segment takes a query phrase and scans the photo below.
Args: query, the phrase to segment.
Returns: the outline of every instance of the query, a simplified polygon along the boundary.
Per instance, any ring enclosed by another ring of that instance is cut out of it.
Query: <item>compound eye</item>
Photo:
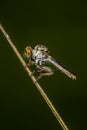
[[[25,53],[27,56],[31,56],[32,54],[31,48],[30,47],[26,47],[25,49]]]

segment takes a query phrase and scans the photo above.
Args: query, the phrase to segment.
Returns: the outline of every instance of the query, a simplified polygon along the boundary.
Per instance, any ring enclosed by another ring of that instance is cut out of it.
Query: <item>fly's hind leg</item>
[[[37,80],[38,80],[44,76],[49,76],[54,74],[53,70],[49,67],[45,66],[42,66],[38,68],[42,71],[41,72],[40,74],[37,78]]]

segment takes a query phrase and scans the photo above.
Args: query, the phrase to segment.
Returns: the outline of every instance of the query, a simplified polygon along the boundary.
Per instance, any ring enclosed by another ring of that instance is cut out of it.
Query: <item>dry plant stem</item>
[[[62,119],[57,111],[50,100],[49,99],[48,97],[40,85],[36,80],[36,79],[32,73],[31,71],[26,65],[26,63],[22,57],[17,49],[9,36],[6,32],[2,25],[0,23],[0,29],[5,37],[12,48],[20,61],[24,68],[26,66],[26,70],[26,71],[31,78],[33,82],[42,96],[49,107],[56,118],[58,122],[59,122],[63,129],[64,130],[69,130],[65,123],[64,123],[63,119]]]

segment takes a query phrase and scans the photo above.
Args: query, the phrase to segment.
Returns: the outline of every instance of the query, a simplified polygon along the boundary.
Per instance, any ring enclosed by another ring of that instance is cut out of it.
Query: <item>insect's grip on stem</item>
[[[36,87],[42,96],[45,101],[49,107],[52,113],[53,113],[57,120],[60,124],[63,129],[64,130],[70,130],[68,128],[61,117],[60,116],[59,114],[50,100],[42,88],[38,82],[36,82],[36,77],[35,79],[34,74],[33,76],[31,70],[27,67],[26,66],[26,71],[31,78]],[[17,56],[24,68],[26,65],[26,63],[17,49],[14,44],[5,30],[1,24],[0,25],[0,29],[3,34],[7,40],[13,50]]]

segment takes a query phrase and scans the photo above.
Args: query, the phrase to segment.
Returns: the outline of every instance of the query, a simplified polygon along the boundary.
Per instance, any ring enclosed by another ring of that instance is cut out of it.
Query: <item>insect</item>
[[[28,60],[28,62],[27,66],[29,66],[35,64],[35,65],[37,69],[36,71],[40,72],[40,74],[37,78],[37,80],[44,76],[49,75],[53,75],[54,73],[53,68],[50,67],[46,65],[46,63],[50,63],[54,65],[57,69],[61,71],[70,78],[73,79],[77,80],[76,79],[76,76],[72,73],[66,69],[56,61],[53,57],[49,55],[49,51],[47,47],[43,45],[37,45],[33,48],[35,49],[33,49],[29,46],[26,47],[24,51],[24,53]]]

